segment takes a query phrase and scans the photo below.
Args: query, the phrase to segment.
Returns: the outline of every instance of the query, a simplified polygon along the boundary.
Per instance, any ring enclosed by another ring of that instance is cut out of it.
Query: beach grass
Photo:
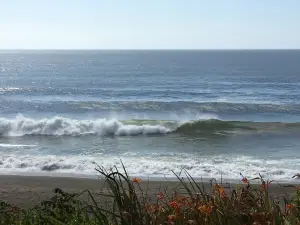
[[[234,185],[224,184],[211,180],[208,188],[196,181],[186,171],[182,171],[184,177],[176,175],[181,188],[167,189],[159,189],[155,197],[149,195],[147,188],[142,188],[140,184],[150,182],[136,177],[129,177],[124,166],[121,172],[118,168],[106,169],[98,165],[96,168],[101,178],[105,180],[105,187],[99,187],[99,194],[104,201],[100,203],[88,189],[80,193],[68,193],[58,188],[54,190],[54,196],[29,209],[23,209],[4,202],[0,202],[0,224],[6,225],[11,224],[32,224],[41,225],[45,224],[70,225],[89,224],[118,225],[135,225],[184,224],[220,224],[224,225],[269,224],[300,225],[300,189],[295,185],[292,199],[270,195],[269,186],[275,182],[263,180],[262,176],[249,180],[241,174],[241,183]],[[90,201],[85,200],[81,195],[87,195]]]

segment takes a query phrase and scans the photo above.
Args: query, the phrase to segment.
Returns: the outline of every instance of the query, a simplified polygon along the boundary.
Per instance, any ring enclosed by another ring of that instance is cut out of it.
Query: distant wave
[[[260,112],[273,113],[271,112],[280,113],[300,113],[300,104],[282,104],[260,103],[244,103],[222,102],[200,102],[178,101],[165,102],[155,101],[127,101],[105,102],[94,102],[70,102],[67,103],[79,109],[87,109],[91,110],[95,109],[110,110],[132,110],[137,111],[141,110],[162,111],[180,111],[179,109],[189,110],[193,112],[221,113],[223,112],[242,113],[256,113]]]
[[[32,109],[33,108],[40,112],[52,112],[55,108],[55,112],[62,113],[76,113],[106,111],[118,112],[124,110],[128,111],[141,112],[149,111],[150,112],[175,112],[188,111],[194,113],[300,113],[300,104],[283,104],[259,103],[250,103],[218,102],[200,102],[178,101],[133,101],[72,101],[59,96],[56,98],[45,98],[41,97],[35,101],[19,98],[4,99],[0,99],[0,110],[5,110],[6,113],[13,112],[20,112]]]
[[[193,121],[182,123],[178,121],[156,120],[128,120],[124,121],[103,119],[89,120],[77,120],[69,118],[58,117],[38,119],[27,118],[22,116],[19,116],[13,119],[0,118],[0,136],[14,136],[37,135],[62,136],[79,136],[88,135],[111,136],[124,136],[147,135],[163,135],[171,133],[194,134],[220,134],[220,132],[241,131],[261,132],[266,131],[287,131],[296,129],[300,132],[300,123],[259,122],[227,121],[223,121],[214,119]]]

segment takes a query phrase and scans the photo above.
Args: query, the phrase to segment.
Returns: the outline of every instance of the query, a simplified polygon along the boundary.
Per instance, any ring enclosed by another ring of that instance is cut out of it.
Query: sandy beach
[[[54,195],[53,190],[55,188],[60,188],[65,191],[72,193],[77,193],[87,189],[92,192],[98,201],[104,200],[96,193],[101,193],[101,190],[105,192],[106,190],[103,186],[105,181],[98,179],[76,178],[64,177],[34,176],[0,175],[0,200],[23,207],[28,207],[33,206],[41,201],[49,198]],[[150,181],[142,180],[141,185],[142,189],[148,190],[149,195],[155,198],[158,191],[166,188],[170,191],[175,188],[181,188],[179,182],[173,181]],[[281,187],[277,184],[270,184],[270,193],[275,196],[282,198],[284,197],[290,198],[295,190],[293,187]],[[210,185],[209,183],[203,183],[205,188],[209,189]],[[236,184],[232,184],[231,187],[235,187]],[[285,183],[280,185],[285,186]]]

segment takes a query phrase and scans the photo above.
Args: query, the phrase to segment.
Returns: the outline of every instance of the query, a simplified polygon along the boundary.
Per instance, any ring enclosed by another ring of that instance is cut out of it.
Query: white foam
[[[60,117],[47,118],[41,119],[35,119],[27,118],[23,116],[18,116],[14,119],[10,119],[0,118],[0,135],[5,136],[13,136],[36,135],[52,135],[59,136],[66,135],[75,136],[91,134],[103,136],[106,135],[128,135],[151,134],[164,134],[169,132],[171,130],[161,125],[128,125],[114,119],[109,120],[107,119],[85,120],[78,120]]]
[[[250,178],[258,177],[259,173],[266,178],[279,181],[284,180],[291,180],[292,176],[299,172],[297,166],[300,162],[300,158],[291,160],[291,159],[274,160],[270,159],[262,159],[245,156],[220,156],[198,157],[187,154],[168,154],[164,153],[163,155],[147,155],[145,156],[132,154],[128,154],[121,156],[97,155],[91,156],[61,156],[49,155],[43,156],[21,155],[2,155],[0,158],[0,167],[1,173],[6,173],[11,174],[19,172],[28,172],[48,174],[51,173],[73,174],[96,175],[95,166],[94,162],[108,169],[114,167],[122,168],[121,161],[123,162],[129,174],[136,176],[147,177],[156,177],[161,178],[165,176],[170,177],[174,177],[173,170],[177,175],[185,168],[194,178],[215,178],[220,179],[222,177],[226,179],[241,179],[240,173]]]
[[[7,87],[3,88],[0,88],[0,92],[10,92],[18,90],[20,90],[20,88],[16,87]]]
[[[23,147],[34,147],[37,145],[29,145],[15,144],[8,144],[0,143],[0,147],[7,148],[13,148],[18,147],[16,148]]]

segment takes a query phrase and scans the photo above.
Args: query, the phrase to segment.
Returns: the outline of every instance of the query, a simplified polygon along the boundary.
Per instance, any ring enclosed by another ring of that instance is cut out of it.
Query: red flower
[[[169,223],[170,222],[174,221],[175,217],[174,215],[169,215],[168,218]]]
[[[160,200],[164,199],[164,194],[162,192],[158,192],[157,195],[157,199]]]
[[[174,225],[175,223],[174,224],[175,216],[176,215],[169,215],[168,218],[168,224],[170,225]]]
[[[264,180],[260,186],[260,188],[264,191],[266,191],[268,188],[268,182],[267,184]]]
[[[178,209],[179,207],[179,205],[177,201],[172,201],[169,203],[171,208]]]
[[[245,177],[243,177],[242,182],[246,184],[249,184],[249,182],[247,178]]]

